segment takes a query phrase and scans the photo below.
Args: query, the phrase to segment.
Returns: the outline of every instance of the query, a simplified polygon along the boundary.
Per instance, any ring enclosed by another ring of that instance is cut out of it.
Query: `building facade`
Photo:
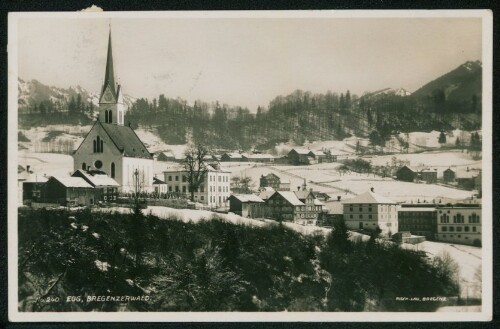
[[[458,243],[477,246],[481,246],[482,240],[482,224],[481,207],[478,205],[458,205],[454,206],[441,206],[437,208],[436,215],[437,227],[436,240],[445,242]]]
[[[447,183],[454,182],[456,177],[456,172],[450,168],[449,168],[443,171],[443,179],[445,183]]]
[[[398,210],[398,214],[399,232],[409,232],[414,235],[424,236],[428,240],[434,240],[437,231],[436,214],[436,208],[427,206],[423,207],[418,207],[412,204],[407,206],[403,205]]]
[[[99,116],[92,128],[73,155],[74,165],[74,170],[101,170],[117,181],[120,186],[120,190],[125,193],[144,192],[153,192],[153,157],[131,127],[123,124],[126,108],[123,101],[123,93],[120,85],[115,83],[111,39],[111,31],[109,37],[107,58],[104,82],[99,101]]]
[[[217,208],[221,207],[225,208],[229,206],[228,199],[231,193],[230,184],[230,172],[219,169],[216,169],[209,165],[206,166],[208,170],[204,176],[204,181],[194,193],[194,201],[213,207]],[[164,181],[168,186],[168,193],[180,195],[186,198],[190,197],[189,185],[187,177],[188,173],[183,167],[176,167],[163,172],[164,176]]]
[[[352,230],[366,230],[373,231],[380,227],[381,235],[390,236],[398,232],[398,207],[397,203],[372,191],[365,192],[365,193],[343,202],[344,210],[344,219],[347,227]]]
[[[229,196],[229,211],[234,213],[243,217],[254,218],[263,218],[265,215],[265,203],[262,199],[255,195],[251,194],[237,194]]]

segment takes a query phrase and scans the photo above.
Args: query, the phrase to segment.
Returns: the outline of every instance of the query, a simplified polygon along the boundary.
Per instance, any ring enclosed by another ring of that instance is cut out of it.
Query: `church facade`
[[[124,124],[126,107],[123,101],[121,86],[115,83],[111,37],[111,31],[109,35],[105,77],[99,101],[99,113],[96,121],[88,134],[73,155],[75,171],[79,169],[88,170],[99,170],[104,172],[119,183],[121,192],[126,193],[135,192],[137,189],[142,192],[153,192],[153,156],[130,126]]]

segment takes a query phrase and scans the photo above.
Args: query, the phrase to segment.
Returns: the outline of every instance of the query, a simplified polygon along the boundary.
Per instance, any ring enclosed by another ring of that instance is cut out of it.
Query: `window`
[[[111,164],[111,178],[115,178],[115,165],[113,161]]]
[[[353,217],[352,213],[350,216],[351,220]]]
[[[83,164],[82,162],[82,170],[86,170],[87,169],[85,161]]]
[[[370,213],[368,216],[369,219],[372,219],[372,215]]]
[[[474,213],[473,212],[471,216],[469,216],[469,223],[479,223],[479,216]]]
[[[100,169],[102,168],[103,164],[100,160],[96,160],[94,164],[95,168]]]
[[[474,225],[472,228],[472,232],[476,232],[476,228]]]
[[[456,231],[454,230],[456,229],[452,226],[451,225],[449,231],[452,232]]]
[[[187,178],[184,174],[182,177],[182,182],[186,182],[187,180]]]
[[[179,181],[179,176],[175,176],[175,181]]]
[[[204,196],[201,196],[200,199],[203,200],[204,200]]]
[[[168,181],[172,181],[172,176],[168,176]]]
[[[457,232],[461,232],[462,231],[462,227],[458,226],[456,229]]]
[[[186,193],[186,186],[182,186],[182,192],[185,193]]]
[[[221,176],[218,176],[218,182],[221,182]]]
[[[200,185],[200,190],[203,194],[204,190],[204,185]]]
[[[465,232],[469,232],[469,226],[465,226],[464,229]]]
[[[175,186],[175,192],[179,192],[179,186]]]
[[[363,215],[361,213],[359,216],[359,219],[363,219]]]
[[[168,191],[171,192],[172,192],[172,186],[168,186]]]
[[[349,208],[350,212],[353,212],[353,207],[352,206]]]
[[[444,225],[441,229],[442,232],[446,232],[447,231],[447,227],[445,226]]]
[[[102,153],[103,151],[103,139],[102,141],[98,135],[97,137],[93,142],[93,149],[94,153]]]

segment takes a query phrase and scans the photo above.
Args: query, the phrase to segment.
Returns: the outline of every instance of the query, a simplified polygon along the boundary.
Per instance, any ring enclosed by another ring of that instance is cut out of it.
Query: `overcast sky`
[[[129,19],[115,18],[70,19],[66,18],[21,18],[18,26],[19,76],[24,80],[36,79],[46,84],[64,88],[79,85],[90,91],[99,91],[104,75],[109,24],[111,22],[115,73],[122,85],[124,92],[134,97],[154,98],[163,93],[168,97],[180,97],[192,103],[195,99],[245,106],[254,111],[258,105],[267,106],[276,95],[287,95],[298,88],[320,94],[330,90],[339,92],[349,90],[355,94],[391,87],[414,91],[426,83],[455,68],[467,60],[481,60],[481,21],[477,18],[198,18]]]

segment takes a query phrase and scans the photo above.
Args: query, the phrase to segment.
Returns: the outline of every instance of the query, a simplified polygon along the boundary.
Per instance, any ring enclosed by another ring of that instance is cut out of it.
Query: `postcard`
[[[225,322],[446,321],[487,321],[492,319],[492,12],[487,10],[444,10],[352,11],[313,10],[307,11],[63,12],[10,13],[8,19],[9,93],[8,106],[8,174],[9,319],[16,322],[75,321]]]

